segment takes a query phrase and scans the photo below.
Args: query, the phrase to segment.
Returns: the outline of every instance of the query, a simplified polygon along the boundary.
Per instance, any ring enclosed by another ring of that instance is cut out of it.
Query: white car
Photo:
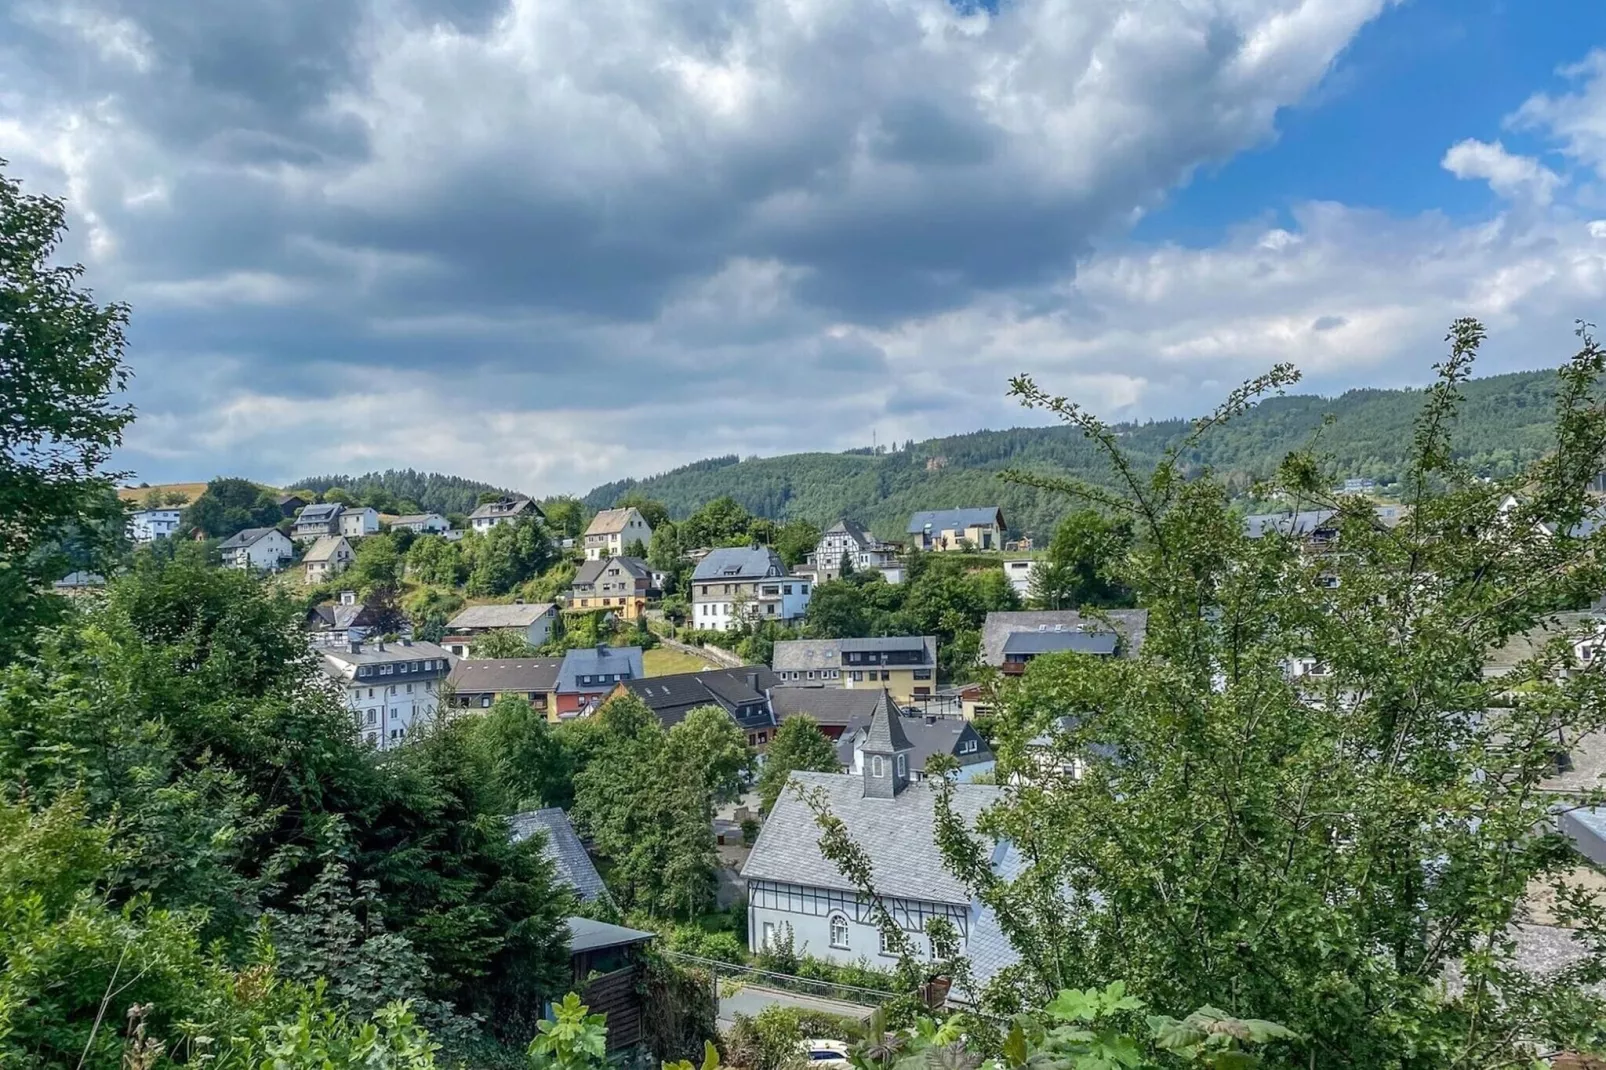
[[[846,1070],[850,1066],[847,1045],[840,1041],[828,1039],[808,1039],[803,1042],[802,1049],[812,1070]]]

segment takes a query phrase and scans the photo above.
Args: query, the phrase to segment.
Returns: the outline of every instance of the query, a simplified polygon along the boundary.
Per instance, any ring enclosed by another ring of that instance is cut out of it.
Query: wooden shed
[[[567,918],[573,987],[591,1012],[606,1015],[607,1049],[610,1053],[633,1047],[642,1041],[644,998],[641,991],[643,976],[642,949],[656,934],[578,917]]]

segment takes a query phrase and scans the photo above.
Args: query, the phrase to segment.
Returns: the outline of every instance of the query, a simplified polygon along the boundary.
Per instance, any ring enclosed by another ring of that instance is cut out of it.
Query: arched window
[[[833,913],[829,918],[830,934],[830,946],[839,949],[849,949],[849,926],[846,916],[840,913]]]
[[[871,757],[871,776],[878,778],[882,778],[885,774],[883,759],[879,754]]]
[[[903,778],[907,776],[906,757],[901,753],[896,756],[897,773],[898,777]]]

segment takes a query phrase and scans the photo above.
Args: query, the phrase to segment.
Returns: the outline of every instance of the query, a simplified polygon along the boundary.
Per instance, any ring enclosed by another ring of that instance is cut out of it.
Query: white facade
[[[1012,587],[1018,596],[1024,600],[1029,596],[1032,578],[1036,570],[1038,562],[1034,559],[1019,559],[1004,561],[1004,572]]]
[[[866,959],[872,967],[890,968],[896,964],[896,951],[886,945],[871,909],[856,893],[787,883],[756,880],[747,882],[749,946],[755,953],[790,936],[795,952],[846,966]],[[933,917],[945,917],[960,934],[961,952],[968,953],[968,938],[978,907],[884,896],[882,901],[918,952],[930,953],[929,939],[925,935],[925,922]]]
[[[358,538],[377,533],[379,529],[379,513],[371,507],[349,507],[342,510],[339,516],[340,534],[346,538]]]
[[[391,524],[392,530],[408,530],[420,534],[443,534],[451,530],[450,525],[444,516],[437,513],[422,514],[397,517]]]
[[[586,559],[593,560],[624,556],[626,548],[638,540],[644,545],[650,545],[652,529],[637,509],[631,507],[623,510],[605,510],[596,517],[584,537]]]
[[[795,622],[803,617],[810,599],[813,585],[809,579],[793,576],[783,576],[751,583],[706,585],[710,590],[718,592],[694,603],[692,623],[694,628],[717,631],[728,631],[754,622],[775,621],[786,623]],[[727,589],[741,588],[740,592]]]
[[[181,520],[181,509],[143,509],[131,514],[128,529],[130,538],[137,544],[145,544],[160,538],[170,537],[176,532]]]
[[[361,741],[385,751],[401,745],[437,714],[442,685],[452,666],[445,650],[431,643],[391,643],[323,651],[326,672],[340,685]]]
[[[259,571],[277,571],[294,556],[294,547],[290,539],[276,529],[270,529],[264,534],[247,545],[220,549],[222,564],[226,567]]]

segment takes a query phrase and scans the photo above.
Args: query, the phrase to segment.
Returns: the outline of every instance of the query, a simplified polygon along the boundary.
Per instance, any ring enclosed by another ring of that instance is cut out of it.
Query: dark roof
[[[786,570],[775,551],[766,547],[748,548],[727,548],[713,550],[699,562],[692,577],[694,581],[756,579],[785,576]]]
[[[360,651],[354,652],[344,648],[325,648],[321,652],[325,658],[351,665],[367,665],[420,660],[443,660],[449,668],[452,659],[449,652],[434,643],[419,641],[403,640],[387,643],[363,644]]]
[[[654,939],[656,934],[579,917],[569,917],[566,922],[569,935],[569,946],[571,954],[643,943]]]
[[[644,676],[641,647],[611,647],[603,646],[571,649],[564,656],[559,673],[557,691],[564,693],[602,693],[614,688],[614,682],[579,684],[579,676],[624,675],[628,680]]]
[[[906,531],[910,534],[919,534],[928,529],[932,531],[958,531],[974,526],[993,524],[1003,528],[1001,510],[996,506],[973,508],[962,508],[917,512],[911,516]]]
[[[468,606],[451,619],[447,626],[452,631],[479,628],[527,628],[539,620],[550,615],[554,609],[553,603],[511,603]]]
[[[877,703],[861,747],[868,753],[891,754],[912,749],[911,744],[903,728],[904,718],[888,692],[883,691]]]
[[[862,546],[872,544],[876,541],[868,535],[862,527],[852,520],[842,519],[835,524],[824,533],[828,535],[833,533],[840,532],[847,534]]]
[[[264,527],[262,528],[249,528],[242,530],[220,544],[219,550],[239,549],[249,547],[269,534],[279,530],[273,527]]]
[[[735,718],[745,728],[764,726],[775,723],[765,692],[778,684],[778,678],[765,666],[745,666],[737,668],[668,675],[628,681],[623,685],[654,712],[666,728],[678,723],[692,710],[703,706],[716,705],[735,716],[738,710],[750,710],[749,714]]]
[[[514,692],[548,692],[555,688],[563,658],[546,658],[472,659],[458,660],[448,678],[448,683],[459,693]]]
[[[900,726],[910,744],[909,766],[912,771],[923,773],[929,759],[935,755],[943,754],[953,756],[961,766],[974,765],[994,760],[993,753],[969,722],[956,718],[934,718],[902,717]],[[862,725],[855,729],[844,733],[837,744],[838,758],[845,767],[851,768],[854,748],[865,729]],[[975,737],[978,745],[976,751],[961,755],[957,749],[960,741],[968,735]]]
[[[1112,626],[1121,637],[1124,656],[1136,656],[1142,645],[1147,623],[1147,610],[1137,609],[1082,613],[1074,610],[1032,611],[998,611],[988,613],[983,624],[981,646],[983,663],[995,667],[1003,664],[1005,643],[1015,634],[1030,632],[1041,633],[1083,631],[1096,633],[1109,631]]]
[[[1003,648],[1005,655],[1024,654],[1030,655],[1065,652],[1076,652],[1100,655],[1112,655],[1117,651],[1118,635],[1111,631],[1076,631],[1055,632],[1019,632],[1010,634],[1005,641]]]
[[[521,842],[538,831],[545,833],[541,854],[553,864],[557,878],[570,887],[586,902],[594,902],[608,896],[606,887],[564,811],[558,808],[548,808],[512,815],[509,819],[512,842]]]
[[[848,638],[840,640],[840,649],[845,652],[868,652],[921,651],[926,653],[930,661],[935,662],[935,638],[928,636],[888,636],[884,637]]]
[[[302,509],[297,518],[297,523],[326,523],[336,518],[344,507],[339,503],[323,503],[309,505]]]
[[[305,499],[301,496],[296,494],[279,494],[275,500],[278,505],[282,507],[293,502],[300,502],[305,503]]]
[[[936,665],[937,642],[934,636],[889,636],[879,637],[833,639],[778,640],[773,644],[772,665],[778,671],[838,668],[843,666],[841,655],[845,652],[863,653],[899,651],[924,651],[924,665]]]
[[[1244,518],[1244,534],[1250,538],[1259,538],[1268,533],[1304,536],[1323,530],[1336,515],[1336,511],[1331,509],[1322,509],[1293,512],[1249,515]]]
[[[620,556],[611,558],[589,559],[580,565],[572,581],[572,586],[589,586],[596,582],[610,563],[618,564],[635,579],[650,579],[651,571],[644,561],[634,557]]]
[[[538,505],[532,500],[526,497],[505,498],[479,505],[470,515],[470,519],[482,519],[494,517],[517,516],[527,511],[537,516],[544,516]]]
[[[773,688],[770,693],[771,705],[778,721],[801,714],[809,715],[822,725],[844,725],[867,724],[881,698],[881,693],[875,690],[832,687],[783,687]]]

